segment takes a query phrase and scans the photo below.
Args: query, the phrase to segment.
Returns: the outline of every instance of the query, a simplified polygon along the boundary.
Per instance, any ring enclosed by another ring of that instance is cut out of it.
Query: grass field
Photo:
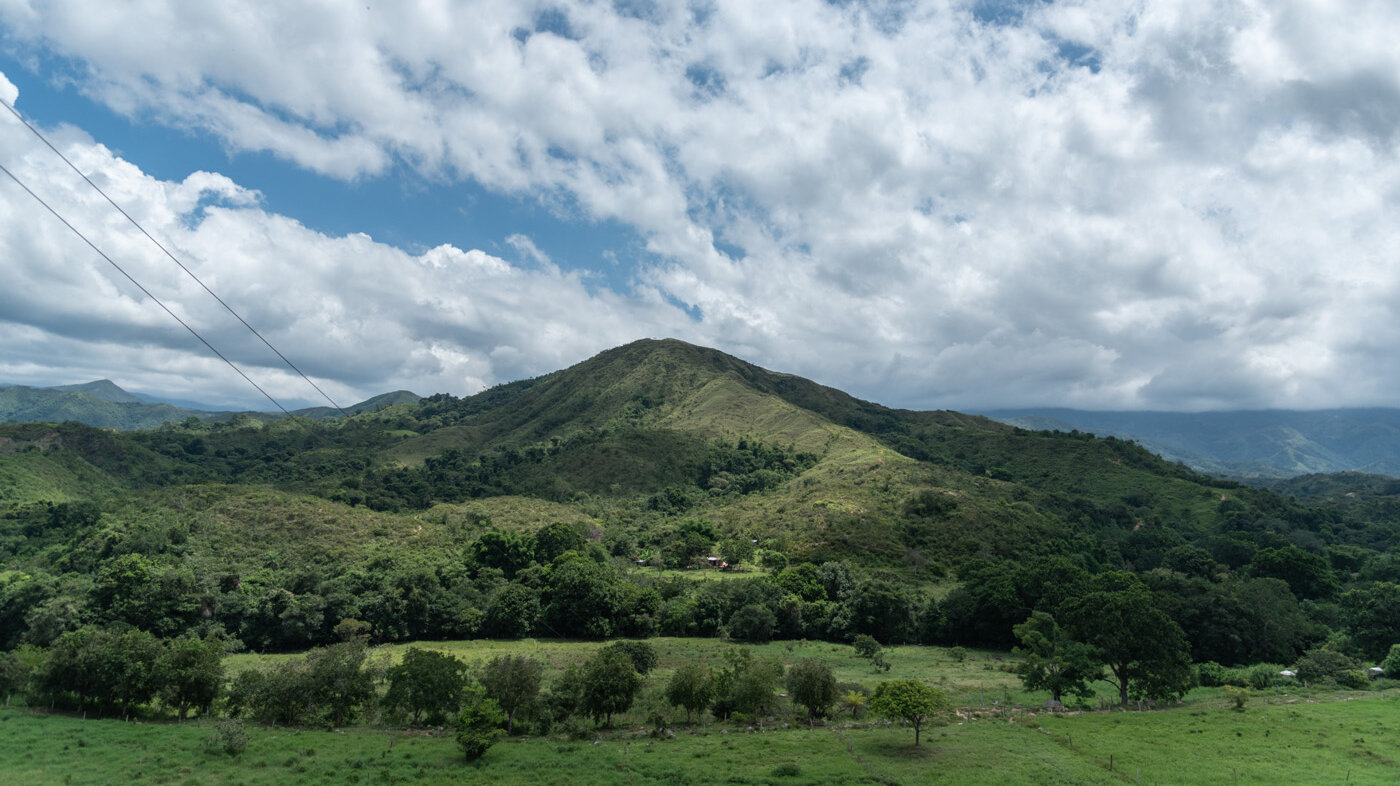
[[[360,726],[333,731],[248,726],[250,745],[237,757],[205,750],[212,722],[128,723],[45,714],[16,707],[0,709],[0,784],[232,784],[413,783],[570,784],[907,784],[1084,784],[1111,783],[1212,784],[1400,783],[1400,690],[1360,693],[1295,690],[1257,693],[1243,711],[1235,711],[1217,689],[1197,689],[1181,707],[1147,712],[1095,711],[1054,715],[1033,710],[1046,697],[1022,691],[1004,653],[972,651],[962,663],[942,648],[898,647],[887,651],[893,670],[878,675],[847,646],[818,642],[776,642],[755,647],[757,654],[792,663],[811,656],[832,664],[839,680],[873,686],[883,679],[916,678],[944,688],[960,711],[943,725],[924,729],[924,745],[914,748],[912,729],[842,716],[812,730],[785,714],[759,728],[711,723],[687,727],[678,713],[671,717],[672,736],[651,737],[637,712],[622,717],[611,732],[581,726],[576,734],[513,738],[493,746],[481,762],[465,764],[451,735]],[[555,640],[423,642],[474,663],[511,651],[549,660],[549,673],[590,656],[600,643]],[[719,663],[728,643],[700,639],[652,639],[660,657],[638,704],[653,702],[675,666],[690,659]],[[242,654],[228,659],[229,672],[291,656]],[[382,661],[400,657],[406,646],[376,648]]]

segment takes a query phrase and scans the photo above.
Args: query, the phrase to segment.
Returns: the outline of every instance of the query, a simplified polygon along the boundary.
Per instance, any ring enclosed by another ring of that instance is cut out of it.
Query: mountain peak
[[[113,403],[144,403],[143,399],[126,391],[107,378],[86,383],[56,386],[48,389],[66,392],[74,392],[85,393],[99,399]]]

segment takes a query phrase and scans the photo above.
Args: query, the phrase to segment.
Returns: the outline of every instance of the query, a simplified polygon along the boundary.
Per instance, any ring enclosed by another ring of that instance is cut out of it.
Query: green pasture
[[[1106,783],[1217,784],[1396,783],[1400,776],[1400,698],[1393,694],[1345,700],[1254,705],[1239,713],[1208,701],[1170,710],[962,720],[925,731],[923,746],[913,748],[911,730],[881,723],[834,724],[809,730],[799,724],[756,731],[714,725],[677,730],[677,737],[654,739],[637,730],[507,740],[493,747],[479,763],[465,764],[450,736],[355,727],[336,731],[249,727],[249,747],[237,757],[206,750],[209,723],[131,723],[47,715],[14,708],[0,709],[0,782],[34,784],[208,784],[473,783],[588,786],[592,784],[913,784],[1095,784]]]

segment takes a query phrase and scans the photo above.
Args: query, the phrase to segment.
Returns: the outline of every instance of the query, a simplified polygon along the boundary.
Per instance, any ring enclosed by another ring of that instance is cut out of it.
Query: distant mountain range
[[[229,420],[240,415],[249,415],[260,418],[281,417],[280,413],[223,411],[197,405],[179,405],[128,392],[108,379],[85,383],[42,388],[22,386],[0,386],[0,422],[80,422],[92,426],[125,430],[147,429],[193,417],[213,421]],[[344,409],[351,414],[393,404],[417,402],[421,397],[408,391],[396,391],[376,396]],[[313,407],[293,411],[294,415],[316,419],[340,416],[340,412],[330,407]]]
[[[1304,411],[1281,410],[1190,413],[1152,412],[1099,412],[1065,409],[1009,410],[986,411],[979,413],[1022,429],[1076,431],[1131,440],[1172,461],[1181,462],[1198,471],[1246,479],[1282,478],[1321,473],[1359,472],[1400,477],[1400,409],[1375,408]]]

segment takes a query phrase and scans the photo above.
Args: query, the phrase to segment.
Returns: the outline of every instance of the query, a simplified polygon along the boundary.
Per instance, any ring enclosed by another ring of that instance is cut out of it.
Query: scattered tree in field
[[[642,676],[647,675],[657,664],[658,658],[655,648],[650,644],[644,641],[628,640],[619,640],[606,645],[602,650],[615,650],[624,654],[630,659],[635,670]]]
[[[788,691],[793,701],[807,709],[808,724],[812,726],[816,717],[825,717],[830,707],[837,700],[837,683],[831,667],[824,662],[810,659],[805,659],[788,669],[786,680]]]
[[[873,637],[866,634],[858,634],[852,642],[857,655],[870,661],[873,667],[877,672],[881,671],[888,672],[892,665],[885,659],[883,646]]]
[[[623,712],[630,708],[643,682],[641,675],[637,673],[629,656],[622,651],[605,649],[600,651],[584,665],[581,673],[582,689],[580,697],[580,709],[590,717],[605,727],[611,727],[612,715]]]
[[[879,683],[870,702],[871,711],[883,717],[902,720],[911,724],[915,730],[915,746],[919,745],[922,726],[932,717],[945,711],[949,706],[947,696],[942,691],[915,680],[900,680]]]
[[[486,696],[495,699],[505,714],[508,734],[513,733],[514,721],[519,712],[530,707],[538,697],[543,673],[543,662],[523,655],[505,655],[494,658],[483,667],[480,677]]]
[[[504,714],[497,702],[493,699],[486,697],[480,686],[471,686],[464,694],[463,707],[456,718],[456,737],[467,761],[474,761],[482,757],[490,747],[504,734],[499,727],[504,720]]]
[[[716,690],[716,678],[707,664],[691,662],[683,665],[674,672],[666,688],[666,698],[671,705],[685,708],[687,713],[687,723],[691,723],[692,713],[702,713],[714,698]]]
[[[1016,667],[1027,690],[1045,690],[1050,692],[1053,701],[1060,702],[1064,693],[1084,698],[1094,695],[1090,683],[1100,678],[1102,669],[1095,656],[1093,648],[1086,644],[1072,640],[1066,631],[1058,625],[1051,614],[1037,611],[1025,622],[1015,627],[1014,631],[1021,644],[1014,652],[1025,659]]]
[[[1188,644],[1180,627],[1161,610],[1151,591],[1133,574],[1117,571],[1099,575],[1090,580],[1086,593],[1066,602],[1065,614],[1072,636],[1093,647],[1097,658],[1110,671],[1105,679],[1119,688],[1120,704],[1127,705],[1130,695],[1155,700],[1181,697],[1193,684]]]
[[[726,720],[732,712],[741,712],[756,716],[772,708],[777,700],[776,689],[784,671],[782,663],[773,659],[755,657],[750,649],[735,647],[723,653],[728,666],[717,675],[715,698],[712,710],[716,717]]]
[[[441,723],[444,719],[456,713],[460,705],[466,681],[467,667],[460,659],[444,653],[413,647],[406,651],[401,662],[387,670],[389,686],[382,703],[389,710],[408,714],[412,725]]]
[[[350,641],[322,648],[313,649],[305,656],[307,688],[312,704],[322,711],[326,720],[335,726],[342,726],[355,717],[361,709],[375,698],[374,677],[366,668],[368,649],[361,641]]]

